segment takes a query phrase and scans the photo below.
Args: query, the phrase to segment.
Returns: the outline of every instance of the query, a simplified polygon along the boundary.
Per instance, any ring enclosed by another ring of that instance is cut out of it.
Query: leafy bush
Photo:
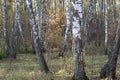
[[[0,60],[4,58],[5,58],[5,51],[2,49],[0,49]]]
[[[18,53],[20,54],[33,53],[34,53],[34,49],[33,49],[32,45],[28,47],[28,45],[26,50],[25,47],[22,46],[18,47]]]
[[[65,15],[61,14],[63,15],[52,15],[53,14],[50,15],[49,24],[50,22],[48,30],[46,36],[47,34],[47,40],[48,46],[51,46],[49,47],[53,49],[56,48],[60,48],[63,42],[64,37],[63,33],[65,32]],[[52,17],[54,16],[56,18],[53,19]]]
[[[23,52],[24,54],[25,50],[23,46],[19,46],[21,47],[18,47],[18,53],[22,54]]]

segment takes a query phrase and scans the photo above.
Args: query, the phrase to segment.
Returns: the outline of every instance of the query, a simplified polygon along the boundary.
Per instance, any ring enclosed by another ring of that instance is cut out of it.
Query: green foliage
[[[0,49],[0,60],[4,58],[5,58],[5,50],[4,49]]]
[[[20,54],[25,52],[25,50],[23,46],[20,46],[18,49],[18,53],[20,53]]]
[[[27,48],[28,53],[33,53],[33,47],[31,46]]]
[[[33,49],[32,46],[27,47],[27,52],[25,48],[26,47],[21,46],[19,47],[18,48],[18,53],[21,54],[29,53],[33,53]]]

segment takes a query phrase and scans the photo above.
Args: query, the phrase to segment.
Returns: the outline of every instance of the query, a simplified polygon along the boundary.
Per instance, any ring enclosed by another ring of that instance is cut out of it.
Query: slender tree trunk
[[[39,63],[39,64],[41,68],[41,70],[42,70],[46,73],[50,72],[49,71],[49,70],[44,57],[42,51],[40,47],[42,46],[39,42],[39,37],[37,31],[36,27],[37,29],[35,22],[35,20],[32,7],[32,1],[30,0],[26,0],[26,2],[29,14],[30,22],[31,26],[32,34],[34,41],[34,45],[37,56]]]
[[[10,56],[10,40],[9,36],[11,36],[9,34],[8,21],[7,11],[6,6],[6,0],[2,0],[2,5],[3,19],[3,27],[4,33],[5,45],[6,57],[9,58]]]
[[[58,10],[60,10],[59,13],[61,15],[63,11],[62,7],[63,8],[62,0],[59,0],[60,9]]]
[[[108,0],[105,0],[105,54],[108,54]]]
[[[98,35],[99,33],[98,38],[98,44],[100,47],[101,43],[102,38],[101,40],[102,30],[102,16],[103,6],[103,2],[101,0],[99,3],[99,10],[98,21],[100,21],[96,24],[98,24]]]
[[[93,26],[92,25],[93,17],[93,13],[94,9],[93,8],[93,3],[92,5],[93,1],[91,0],[89,0],[88,3],[89,7],[88,5],[89,9],[89,15],[88,28],[88,35],[87,33],[88,37],[89,44],[91,40],[92,42],[92,30]]]
[[[116,16],[116,0],[112,0],[112,19],[115,20]]]
[[[25,47],[25,45],[24,41],[25,43],[23,31],[21,25],[20,21],[20,17],[18,8],[18,4],[19,2],[18,1],[20,0],[15,0],[15,6],[16,10],[15,8],[16,12],[15,15],[16,13],[16,18],[18,25],[18,27],[21,37],[22,38],[24,47]]]
[[[18,40],[17,42],[18,36],[18,25],[16,20],[15,18],[14,26],[13,33],[12,46],[13,51],[12,52],[12,58],[16,59],[17,52],[18,46],[18,42],[17,44]],[[16,16],[15,17],[16,19]]]
[[[37,0],[36,1],[36,5],[37,3],[36,7],[37,15],[37,21],[38,27],[39,37],[40,43],[42,46],[41,45],[41,50],[44,52],[45,51],[44,46],[44,35],[45,35],[43,31],[43,24],[42,26],[43,22],[43,8],[44,0],[40,0],[40,2]],[[38,8],[39,5],[41,6],[39,7]],[[38,4],[39,2],[40,4]]]
[[[66,6],[66,28],[65,33],[64,40],[61,51],[59,55],[62,56],[63,56],[66,46],[68,35],[68,33],[70,29],[70,11],[69,4],[69,0],[66,0],[65,4]]]
[[[109,78],[116,79],[116,68],[118,56],[119,51],[120,47],[120,17],[119,15],[118,28],[117,29],[115,38],[113,44],[112,49],[110,54],[109,52],[109,58],[107,63],[102,67],[100,75],[101,78],[105,78],[108,77]],[[110,79],[110,80],[111,80],[112,79]]]
[[[72,28],[73,38],[73,46],[74,60],[75,58],[74,62],[75,60],[74,65],[74,73],[73,80],[88,80],[88,76],[87,78],[84,68],[84,64],[83,53],[83,44],[81,34],[81,29],[83,25],[81,24],[83,24],[82,20],[83,16],[82,4],[82,0],[77,0],[79,1],[73,0],[72,3],[74,9],[73,12],[73,24]]]
[[[43,8],[44,0],[40,0],[40,8],[38,16],[39,14],[38,22],[39,20],[38,24],[39,34],[39,38],[42,52],[44,52],[45,51],[44,46],[44,35],[45,35],[43,31],[43,24],[42,26],[43,20]]]
[[[55,13],[54,12],[55,16],[57,12],[57,0],[55,0],[54,3],[55,9],[54,7]]]
[[[16,58],[17,50],[18,46],[16,45],[18,44],[17,41],[19,35],[18,31],[19,31],[22,39],[24,47],[26,48],[25,44],[24,41],[25,42],[22,29],[20,22],[20,19],[18,7],[18,0],[13,1],[15,2],[15,15],[14,26],[13,39],[13,45],[12,43],[13,51],[13,58]]]
[[[15,2],[15,13],[14,26],[13,33],[12,46],[13,51],[12,52],[12,56],[15,60],[16,58],[17,50],[18,46],[17,43],[18,33],[18,29],[17,16],[18,16],[17,11],[18,7],[17,4],[17,0],[13,1]]]

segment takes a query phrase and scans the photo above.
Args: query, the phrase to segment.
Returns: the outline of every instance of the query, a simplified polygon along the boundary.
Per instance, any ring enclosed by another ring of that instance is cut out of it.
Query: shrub
[[[23,46],[19,46],[21,47],[18,47],[18,53],[23,54],[21,53],[25,53],[25,50]]]
[[[0,49],[0,60],[4,58],[5,58],[5,50],[4,49]]]

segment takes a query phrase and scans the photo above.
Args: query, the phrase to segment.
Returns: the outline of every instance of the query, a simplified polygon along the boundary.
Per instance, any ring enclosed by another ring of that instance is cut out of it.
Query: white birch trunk
[[[41,49],[44,53],[44,38],[43,25],[42,26],[43,20],[43,10],[44,0],[40,0],[40,10],[37,11],[39,11],[38,16],[39,16],[38,19],[38,24],[39,34],[39,38],[41,46]]]
[[[39,30],[39,38],[41,42],[42,40],[42,26],[43,28],[42,24],[43,20],[42,21],[43,17],[42,14],[43,16],[43,0],[40,0],[40,5],[39,18],[39,22],[38,26]]]
[[[34,45],[37,56],[39,63],[39,64],[41,68],[41,71],[42,69],[45,73],[49,72],[49,70],[43,55],[41,48],[40,49],[41,46],[39,42],[39,38],[36,25],[35,23],[35,19],[32,7],[32,3],[31,0],[26,0],[26,2],[29,14],[29,18],[32,32],[32,36],[34,41]]]
[[[65,4],[66,8],[66,28],[65,32],[64,41],[62,48],[62,50],[60,54],[60,55],[64,55],[63,54],[65,50],[68,36],[68,33],[70,29],[70,10],[69,6],[70,8],[69,4],[69,0],[66,0]]]
[[[17,46],[18,48],[17,43],[17,39],[19,35],[18,34],[18,30],[20,32],[21,38],[22,38],[24,47],[25,47],[25,43],[23,42],[25,42],[22,29],[20,22],[20,17],[18,8],[18,4],[19,4],[18,0],[14,0],[15,4],[15,15],[14,26],[13,39],[13,46],[12,44],[13,48],[13,57],[16,58],[17,50]]]
[[[105,0],[105,54],[109,53],[108,52],[108,2],[107,1],[109,0]]]
[[[83,15],[82,0],[76,0],[78,1],[74,0],[72,2],[72,4],[74,9],[73,12],[73,24],[72,28],[73,38],[73,46],[74,60],[75,61],[74,64],[74,76],[75,80],[88,80],[88,79],[85,73],[84,68],[83,52],[83,44],[82,46],[83,42],[82,44],[81,30],[83,22],[82,21]]]
[[[6,0],[2,0],[2,5],[3,19],[3,28],[4,32],[5,46],[6,56],[7,58],[10,57],[10,43],[9,34],[8,21],[7,11],[6,6]]]
[[[20,17],[18,7],[19,2],[18,1],[20,0],[15,0],[15,7],[16,13],[15,14],[18,25],[19,30],[21,37],[23,41],[24,44],[24,37],[22,28],[20,22]]]

